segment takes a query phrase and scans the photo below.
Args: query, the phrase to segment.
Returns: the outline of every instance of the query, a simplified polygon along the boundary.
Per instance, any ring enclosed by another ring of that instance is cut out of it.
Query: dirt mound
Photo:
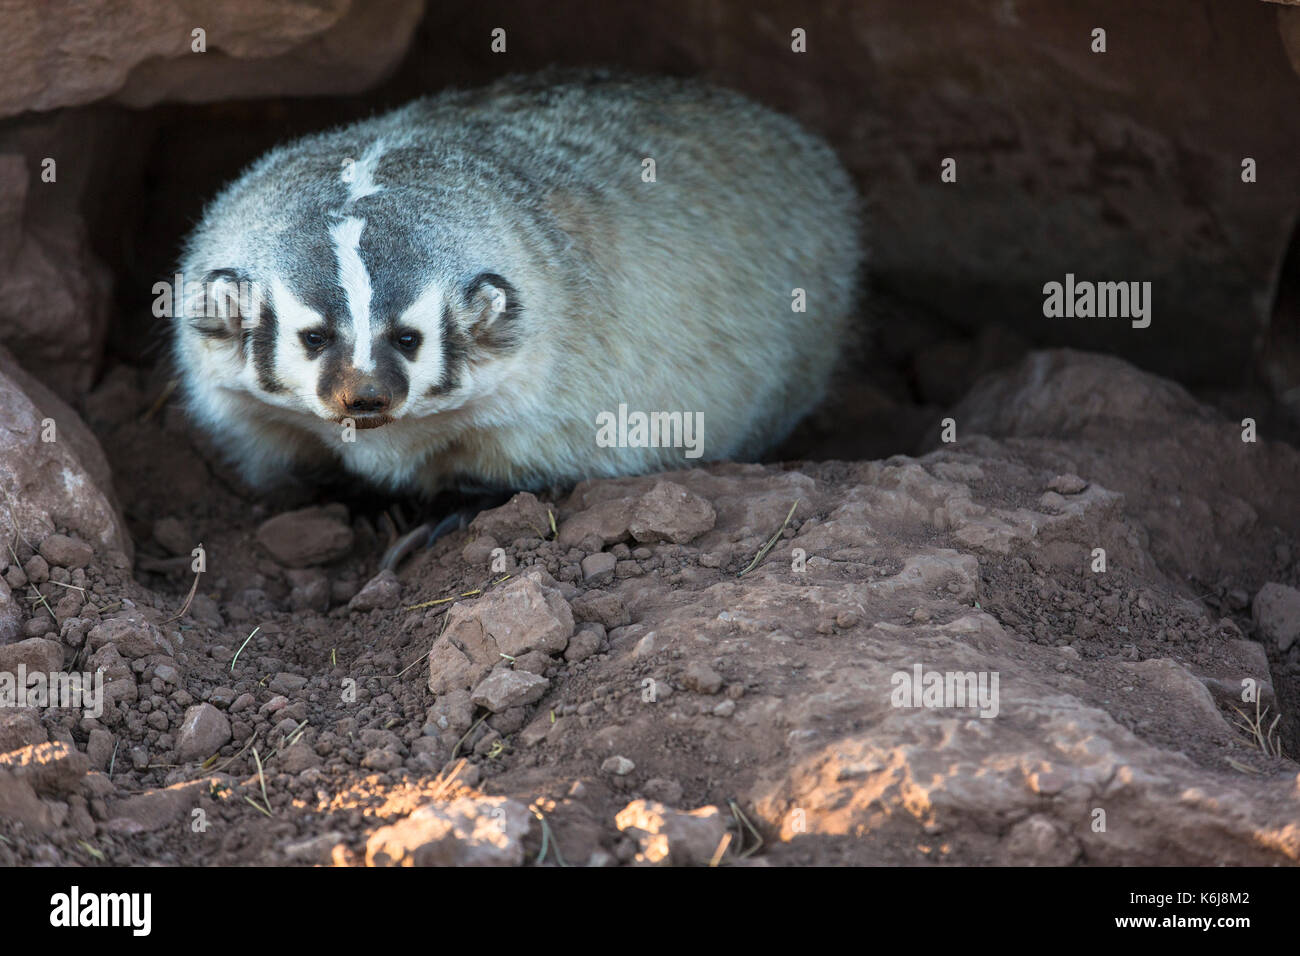
[[[1172,386],[1119,362],[1076,353],[1040,353],[982,383],[954,414],[959,441],[918,458],[773,466],[726,464],[664,475],[584,483],[557,501],[522,495],[391,572],[376,573],[381,544],[398,529],[338,502],[262,504],[243,496],[205,456],[174,408],[151,416],[147,391],[127,374],[109,378],[115,401],[87,403],[113,468],[137,551],[135,577],[97,541],[88,565],[80,536],[22,543],[1,559],[16,629],[0,650],[0,667],[104,674],[104,713],[41,707],[0,709],[0,863],[586,864],[827,863],[1292,863],[1300,854],[1296,796],[1295,736],[1273,718],[1294,712],[1296,635],[1297,516],[1279,496],[1300,474],[1293,448],[1255,441]],[[1263,744],[1240,725],[1258,720]]]

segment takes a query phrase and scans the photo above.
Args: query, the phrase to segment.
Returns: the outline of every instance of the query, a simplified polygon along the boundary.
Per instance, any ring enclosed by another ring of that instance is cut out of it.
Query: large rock
[[[26,781],[39,793],[62,794],[76,791],[89,767],[88,757],[64,743],[57,741],[31,745],[0,755],[0,773],[8,772],[18,779]]]
[[[129,613],[121,617],[109,619],[93,627],[87,634],[87,643],[91,651],[96,651],[108,644],[114,645],[122,656],[129,659],[143,658],[158,654],[171,656],[175,653],[171,641],[152,623],[134,614]]]
[[[725,766],[755,768],[737,792],[737,806],[767,838],[761,852],[773,863],[1153,864],[1300,863],[1294,764],[1264,750],[1237,726],[1244,690],[1254,687],[1271,703],[1262,648],[1202,603],[1203,589],[1180,569],[1190,563],[1211,576],[1222,556],[1235,568],[1265,568],[1285,542],[1300,542],[1300,525],[1280,491],[1294,486],[1294,452],[1276,443],[1242,444],[1239,425],[1208,412],[1178,388],[1117,361],[1066,353],[1037,357],[981,387],[981,405],[957,413],[959,441],[918,458],[760,467],[723,464],[670,475],[587,483],[558,505],[569,516],[607,501],[634,500],[667,480],[713,504],[716,525],[690,544],[663,548],[663,567],[611,585],[634,623],[611,631],[609,653],[588,662],[580,677],[553,676],[556,722],[524,736],[559,773],[636,764],[620,782],[677,781],[699,801],[709,791],[691,775],[695,754],[715,754]],[[1248,534],[1225,538],[1221,553],[1193,554],[1208,534],[1200,509],[1232,510],[1235,495],[1253,512]],[[730,549],[735,567],[775,531],[796,500],[788,535],[745,577],[701,559]],[[645,862],[668,858],[656,824],[628,827]],[[733,829],[733,851],[750,852],[758,842],[745,825]],[[1284,711],[1295,671],[1271,669]],[[1212,683],[1236,694],[1218,704],[1206,689]],[[673,753],[682,739],[692,740],[691,755]],[[523,780],[506,773],[497,782],[508,789]],[[1266,731],[1276,714],[1261,708]]]
[[[1280,652],[1287,652],[1300,636],[1300,590],[1273,582],[1264,585],[1257,595],[1253,604],[1253,617],[1262,638]]]
[[[532,817],[527,806],[504,797],[463,797],[445,804],[431,803],[421,807],[399,823],[376,830],[367,843],[366,862],[368,866],[520,866],[524,860],[524,841],[531,831]]]
[[[615,822],[619,829],[638,842],[636,862],[649,865],[699,866],[708,864],[723,846],[723,839],[727,832],[727,821],[713,805],[690,811],[675,810],[655,801],[635,800],[617,814]]]
[[[449,611],[446,627],[428,652],[429,688],[435,695],[475,687],[507,655],[515,659],[535,650],[550,654],[563,653],[575,628],[573,613],[554,582],[543,572],[537,569],[509,582],[472,601],[458,603]]]
[[[11,150],[17,145],[0,140],[0,341],[23,357],[24,364],[67,398],[88,388],[106,336],[111,278],[91,249],[81,215],[67,204],[79,189],[67,181],[76,175],[65,166],[62,177],[54,183],[40,182],[41,169],[34,160]],[[38,155],[64,157],[52,140],[42,149],[32,149]]]
[[[28,674],[39,673],[45,675],[56,673],[61,669],[63,658],[63,646],[57,642],[38,638],[30,638],[13,644],[0,645],[0,673],[17,674],[19,666],[23,666]]]
[[[404,51],[424,6],[422,0],[222,0],[218,2],[157,4],[142,0],[85,3],[74,0],[0,0],[0,62],[5,63],[5,83],[0,90],[0,116],[80,104],[112,96],[136,108],[171,99],[193,102],[256,97],[354,93],[374,83],[392,67]],[[193,30],[204,29],[207,52],[193,52]]]
[[[1269,546],[1261,532],[1271,526],[1300,527],[1300,496],[1278,493],[1300,477],[1300,451],[1260,433],[1255,442],[1243,442],[1243,426],[1199,403],[1180,386],[1140,370],[1116,357],[1066,350],[1034,351],[1013,368],[984,378],[952,412],[957,427],[957,447],[978,455],[989,450],[981,436],[993,437],[1014,447],[1027,464],[1058,473],[1072,473],[1123,495],[1123,509],[1149,534],[1151,553],[1173,573],[1216,583],[1220,577],[1253,578]]]
[[[99,548],[131,554],[132,547],[114,498],[108,466],[98,442],[71,408],[19,367],[4,347],[0,347],[0,434],[0,485],[8,497],[0,511],[0,537],[12,541],[16,535],[36,545],[58,529],[64,529]]]

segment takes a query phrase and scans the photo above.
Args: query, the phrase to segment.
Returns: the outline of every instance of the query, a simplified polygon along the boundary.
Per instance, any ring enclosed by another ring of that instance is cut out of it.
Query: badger
[[[662,471],[715,459],[755,459],[780,442],[823,397],[851,328],[862,256],[858,195],[830,147],[790,119],[727,90],[692,80],[552,71],[422,98],[387,114],[294,141],[263,156],[212,200],[185,245],[179,269],[185,287],[172,338],[179,382],[189,413],[255,488],[326,468],[390,492],[430,495],[449,489],[535,490],[569,485],[583,479]],[[681,437],[682,423],[699,425],[693,446]],[[645,415],[665,434],[646,440]]]

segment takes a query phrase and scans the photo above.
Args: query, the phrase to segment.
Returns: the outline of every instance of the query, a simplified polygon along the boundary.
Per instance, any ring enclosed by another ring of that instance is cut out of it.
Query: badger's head
[[[369,429],[462,406],[483,386],[482,367],[516,349],[521,332],[519,294],[491,247],[473,242],[473,230],[456,230],[430,216],[428,194],[375,180],[380,152],[376,145],[351,169],[313,151],[255,167],[209,209],[189,244],[183,268],[185,304],[179,330],[181,350],[198,358],[185,363],[188,373],[212,376],[208,385],[246,394],[289,415]]]

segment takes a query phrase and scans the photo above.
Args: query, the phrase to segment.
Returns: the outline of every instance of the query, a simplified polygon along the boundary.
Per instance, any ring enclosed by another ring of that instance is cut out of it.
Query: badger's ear
[[[208,272],[200,283],[193,287],[187,284],[185,291],[185,319],[197,333],[209,339],[226,340],[241,347],[258,324],[262,307],[261,297],[256,285],[246,273],[232,269],[219,269]]]
[[[517,291],[511,283],[498,274],[485,272],[480,274],[468,283],[465,292],[467,312],[467,328],[475,343],[491,349],[507,349],[517,343],[520,337],[518,322],[521,306]]]

